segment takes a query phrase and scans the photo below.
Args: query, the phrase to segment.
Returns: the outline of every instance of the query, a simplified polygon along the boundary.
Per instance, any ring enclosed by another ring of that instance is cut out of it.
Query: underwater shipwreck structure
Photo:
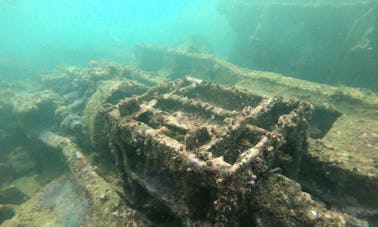
[[[71,226],[331,226],[364,226],[377,224],[378,206],[378,173],[377,169],[378,139],[378,97],[374,92],[367,93],[351,88],[338,88],[292,79],[276,74],[243,69],[209,55],[149,46],[137,46],[136,51],[136,67],[93,62],[86,68],[64,67],[42,77],[40,88],[31,87],[28,93],[17,92],[20,88],[14,85],[3,84],[3,97],[0,110],[4,118],[0,138],[5,150],[0,157],[1,176],[0,205],[0,220],[4,226],[45,224]],[[30,184],[20,184],[19,178]],[[36,190],[30,192],[31,184]]]

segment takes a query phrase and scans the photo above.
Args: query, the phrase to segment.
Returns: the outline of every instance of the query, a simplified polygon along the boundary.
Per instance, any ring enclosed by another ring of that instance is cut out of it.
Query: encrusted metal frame
[[[309,103],[295,100],[284,100],[280,98],[268,98],[230,87],[222,86],[188,77],[184,79],[163,84],[153,87],[141,95],[123,99],[106,113],[108,138],[113,152],[117,159],[117,164],[124,176],[127,188],[134,184],[142,188],[151,196],[163,203],[178,217],[190,224],[210,220],[214,223],[237,223],[238,218],[249,209],[248,197],[253,196],[254,189],[267,172],[275,166],[280,155],[286,155],[292,159],[292,165],[298,165],[301,153],[307,146],[308,121],[312,112],[312,107]]]

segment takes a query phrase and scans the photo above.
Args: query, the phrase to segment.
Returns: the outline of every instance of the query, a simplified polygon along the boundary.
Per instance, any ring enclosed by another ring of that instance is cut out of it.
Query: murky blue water
[[[123,63],[130,61],[132,57],[132,48],[138,43],[145,43],[172,46],[180,46],[186,43],[191,42],[221,56],[225,56],[228,52],[232,37],[229,26],[218,26],[222,24],[227,25],[226,19],[217,13],[213,0],[183,0],[179,1],[171,0],[117,0],[113,1],[97,0],[80,0],[76,1],[62,0],[51,1],[45,0],[28,1],[24,0],[9,0],[0,2],[0,60],[1,78],[20,78],[29,76],[40,69],[48,69],[60,64],[85,65],[89,60],[98,59],[111,59]]]

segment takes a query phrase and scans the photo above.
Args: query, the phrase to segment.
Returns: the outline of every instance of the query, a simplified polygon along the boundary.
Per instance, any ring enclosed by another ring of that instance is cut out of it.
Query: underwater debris
[[[312,107],[309,103],[293,100],[284,100],[277,98],[270,99],[255,95],[233,88],[225,87],[187,77],[182,80],[159,85],[136,97],[122,99],[113,108],[109,108],[104,114],[106,119],[106,129],[113,154],[115,154],[120,171],[124,173],[127,183],[139,185],[148,193],[167,206],[172,212],[186,223],[198,223],[211,221],[212,223],[238,225],[241,218],[248,210],[246,198],[252,195],[255,188],[277,161],[280,152],[292,155],[295,162],[300,162],[300,155],[307,145],[306,141]],[[137,204],[138,197],[130,198]],[[295,167],[300,163],[293,163]]]
[[[354,206],[368,207],[375,210],[378,205],[378,199],[375,195],[378,190],[378,169],[376,163],[378,153],[374,151],[377,144],[371,135],[367,134],[368,139],[359,139],[358,136],[366,132],[376,132],[378,127],[378,115],[377,94],[372,92],[361,95],[360,89],[348,88],[341,93],[339,88],[291,78],[276,73],[259,71],[242,68],[211,55],[189,53],[176,49],[145,45],[138,45],[136,49],[136,59],[139,67],[146,70],[154,69],[158,72],[164,72],[172,77],[183,77],[188,74],[193,75],[197,78],[214,82],[220,84],[233,85],[239,88],[244,88],[251,92],[269,96],[282,96],[286,99],[297,98],[309,101],[314,105],[314,112],[311,121],[310,140],[309,147],[304,156],[299,174],[299,178],[295,178],[307,191],[329,204],[338,204],[342,208],[346,197],[352,197],[358,202]],[[282,156],[280,167],[290,167],[284,162],[286,157]],[[319,149],[313,145],[318,143],[327,145]],[[183,63],[187,66],[183,72]],[[291,161],[290,155],[286,160]],[[223,98],[228,95],[219,95]],[[339,178],[339,172],[343,177]]]
[[[347,224],[366,226],[364,222],[335,211],[330,211],[321,203],[314,201],[309,194],[303,192],[297,180],[298,170],[302,174],[305,169],[310,181],[317,178],[310,174],[322,174],[327,170],[338,186],[346,183],[329,167],[334,165],[322,160],[322,169],[313,169],[320,164],[309,162],[308,141],[315,142],[308,137],[310,117],[317,121],[315,133],[318,143],[332,133],[335,127],[345,115],[337,109],[315,105],[314,114],[310,104],[302,101],[257,95],[241,90],[192,78],[164,83],[148,88],[154,82],[151,78],[157,75],[130,68],[116,67],[112,73],[123,76],[105,75],[98,81],[96,77],[91,78],[92,69],[64,69],[67,76],[75,71],[82,73],[69,77],[63,89],[51,86],[56,95],[49,113],[54,113],[53,122],[43,129],[52,131],[38,134],[38,139],[60,154],[83,191],[88,207],[94,212],[87,218],[75,223],[122,223],[136,224],[141,226],[156,225],[169,224],[177,226],[218,225],[260,226],[269,223],[274,226]],[[205,79],[211,73],[218,80],[226,79],[235,81],[234,75],[245,72],[220,62],[207,64],[210,57],[201,59],[191,54],[193,62],[186,62]],[[54,209],[54,196],[57,191],[53,190],[45,200],[45,209]],[[65,129],[82,116],[82,128],[75,131]],[[28,119],[35,111],[16,112],[17,120]],[[21,207],[13,221],[30,218]],[[270,89],[280,93],[275,80],[267,75]],[[259,78],[266,75],[255,74],[253,89],[259,92]],[[306,185],[305,190],[318,198],[322,198],[312,190]],[[74,108],[67,108],[82,97],[86,97]],[[318,123],[328,115],[333,116],[325,123]],[[29,200],[21,206],[36,198],[32,193]],[[142,75],[142,79],[134,81],[130,80]],[[28,131],[32,125],[26,125],[23,130]],[[321,188],[320,193],[326,192],[328,188]],[[151,80],[144,85],[138,82]],[[28,134],[29,141],[35,134]],[[41,192],[47,192],[49,188],[45,187]],[[54,84],[53,74],[50,82]],[[0,165],[4,170],[9,167]],[[83,83],[77,83],[80,77]],[[369,185],[369,191],[375,189]],[[85,86],[85,80],[90,83]]]
[[[140,94],[148,88],[146,86],[131,80],[110,80],[108,81],[102,81],[98,83],[96,91],[93,94],[88,101],[84,110],[83,111],[83,120],[84,126],[83,131],[87,136],[88,144],[90,144],[97,150],[105,150],[109,147],[107,143],[103,142],[105,137],[104,134],[106,134],[102,127],[104,122],[103,113],[107,109],[106,104],[116,104],[118,100],[122,98]]]

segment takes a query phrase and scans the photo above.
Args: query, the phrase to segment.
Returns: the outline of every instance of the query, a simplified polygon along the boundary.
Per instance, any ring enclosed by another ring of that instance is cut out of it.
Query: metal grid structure
[[[301,153],[307,146],[308,121],[312,113],[312,106],[306,102],[263,97],[230,87],[226,87],[188,77],[184,79],[159,85],[151,88],[142,95],[122,99],[106,113],[108,138],[113,152],[117,160],[117,164],[124,176],[126,189],[135,188],[129,199],[137,203],[143,196],[148,195],[168,207],[173,214],[189,225],[197,223],[221,223],[238,224],[243,213],[254,207],[248,202],[254,191],[266,174],[276,167],[280,156],[290,157],[292,166],[299,165]],[[146,193],[140,194],[141,188]]]

